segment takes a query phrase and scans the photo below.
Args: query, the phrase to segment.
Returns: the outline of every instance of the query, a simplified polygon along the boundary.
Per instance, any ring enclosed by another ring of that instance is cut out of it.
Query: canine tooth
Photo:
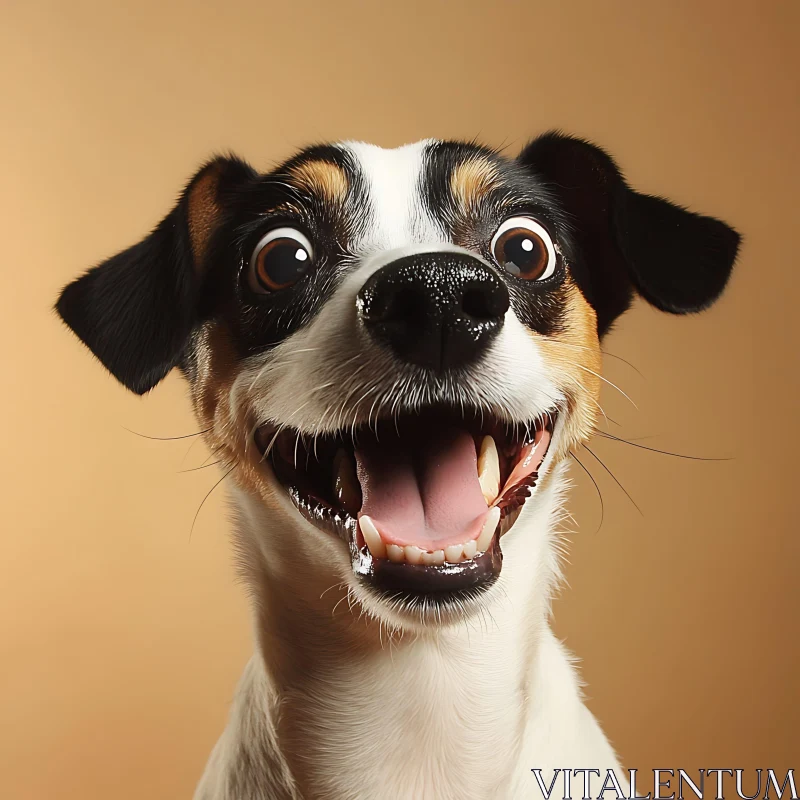
[[[495,506],[489,510],[481,532],[476,541],[477,552],[486,552],[490,545],[495,531],[497,527],[500,517],[500,508]]]
[[[445,548],[444,553],[446,561],[450,563],[458,563],[461,561],[463,553],[463,545],[452,545]]]
[[[361,490],[357,479],[355,462],[352,455],[340,447],[335,454],[333,465],[333,487],[335,496],[342,507],[352,515],[356,515],[362,504]]]
[[[396,563],[405,562],[405,555],[404,548],[394,544],[387,544],[386,549],[387,555],[389,560]]]
[[[405,560],[409,563],[417,565],[422,563],[423,559],[424,551],[416,546],[408,545],[404,547],[405,556]]]
[[[366,544],[373,557],[382,558],[386,558],[387,554],[386,547],[372,519],[367,515],[361,515],[359,518],[359,525]]]
[[[494,502],[500,491],[500,472],[498,451],[493,437],[487,435],[483,437],[477,463],[478,476],[483,495],[488,505]]]
[[[476,540],[472,540],[463,545],[463,554],[465,560],[470,560],[476,555],[477,551],[477,544]]]

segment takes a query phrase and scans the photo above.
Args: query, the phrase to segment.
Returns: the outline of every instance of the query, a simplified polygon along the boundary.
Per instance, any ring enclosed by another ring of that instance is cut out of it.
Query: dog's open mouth
[[[342,537],[349,544],[355,573],[376,590],[394,595],[446,595],[490,586],[499,573],[503,558],[497,540],[511,527],[535,484],[552,436],[555,414],[548,414],[528,424],[509,425],[476,412],[432,410],[312,438],[295,430],[265,425],[256,430],[256,444],[299,511],[316,525]]]

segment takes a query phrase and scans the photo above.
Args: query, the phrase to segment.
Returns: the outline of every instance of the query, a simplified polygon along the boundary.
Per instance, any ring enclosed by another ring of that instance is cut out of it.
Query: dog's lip
[[[399,600],[412,607],[423,600],[429,603],[441,600],[447,603],[474,597],[476,593],[487,590],[495,582],[501,571],[503,555],[499,543],[499,538],[495,536],[487,550],[470,560],[454,564],[446,563],[440,566],[430,565],[416,565],[405,562],[395,563],[387,559],[375,559],[367,548],[351,547],[353,571],[363,584],[388,602],[395,603]]]
[[[412,564],[406,561],[395,563],[386,558],[376,558],[366,546],[358,522],[359,513],[350,513],[304,491],[296,484],[281,479],[272,456],[278,430],[275,425],[263,425],[256,431],[256,443],[277,482],[283,485],[299,513],[318,528],[338,536],[346,542],[350,550],[353,570],[356,577],[371,588],[396,599],[401,594],[408,600],[424,595],[427,599],[452,597],[465,592],[472,595],[476,590],[490,586],[498,576],[502,565],[502,553],[498,541],[513,525],[538,478],[538,468],[518,485],[503,484],[502,518],[491,539],[491,546],[483,553],[457,563],[446,563],[439,565]],[[557,414],[540,415],[535,424],[547,429],[549,435],[541,460],[547,454]],[[295,448],[303,435],[296,431],[285,434],[295,438]],[[507,477],[513,469],[513,463]]]

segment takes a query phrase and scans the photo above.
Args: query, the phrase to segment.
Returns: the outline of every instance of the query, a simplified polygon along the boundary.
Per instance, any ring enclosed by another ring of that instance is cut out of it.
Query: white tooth
[[[422,563],[425,565],[443,565],[445,558],[444,550],[438,550],[433,552],[422,552]]]
[[[444,553],[446,561],[450,563],[459,563],[461,560],[463,552],[463,545],[452,545],[445,548]]]
[[[500,492],[500,472],[498,451],[493,437],[487,435],[483,438],[477,464],[479,482],[487,504],[494,502]]]
[[[497,527],[500,517],[500,511],[499,507],[494,507],[489,510],[481,532],[476,541],[477,552],[486,552],[490,545],[495,531]]]
[[[405,555],[404,548],[394,544],[386,544],[386,550],[389,560],[396,563],[403,562],[405,561]]]
[[[470,560],[476,555],[477,551],[477,543],[475,540],[471,540],[463,545],[463,554],[465,560]]]
[[[404,547],[405,555],[405,560],[409,563],[417,565],[422,563],[424,551],[417,547],[412,545],[408,545]]]
[[[359,525],[363,536],[370,552],[375,558],[387,558],[387,553],[385,545],[376,527],[371,519],[368,515],[361,515],[359,518]]]

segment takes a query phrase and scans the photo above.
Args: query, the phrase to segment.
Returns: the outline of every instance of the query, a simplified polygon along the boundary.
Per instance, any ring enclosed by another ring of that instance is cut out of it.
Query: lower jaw
[[[494,585],[501,572],[503,556],[499,540],[513,525],[522,510],[522,505],[502,519],[486,551],[469,560],[453,564],[447,563],[435,566],[419,565],[374,558],[366,547],[358,547],[355,537],[350,540],[350,548],[353,572],[359,581],[366,587],[383,595],[385,599],[393,601],[402,600],[412,604],[425,600],[430,603],[450,602],[468,597],[473,598]]]
[[[289,496],[296,510],[307,520],[324,533],[342,538],[348,546],[353,574],[362,588],[379,600],[389,603],[399,610],[404,609],[410,612],[431,608],[457,606],[463,610],[464,603],[474,600],[491,588],[500,576],[503,560],[500,538],[512,528],[524,508],[524,504],[517,507],[502,518],[487,550],[471,559],[460,563],[431,566],[392,562],[388,559],[375,558],[360,539],[357,522],[354,518],[327,510],[329,514],[308,506],[296,490],[289,490]]]

